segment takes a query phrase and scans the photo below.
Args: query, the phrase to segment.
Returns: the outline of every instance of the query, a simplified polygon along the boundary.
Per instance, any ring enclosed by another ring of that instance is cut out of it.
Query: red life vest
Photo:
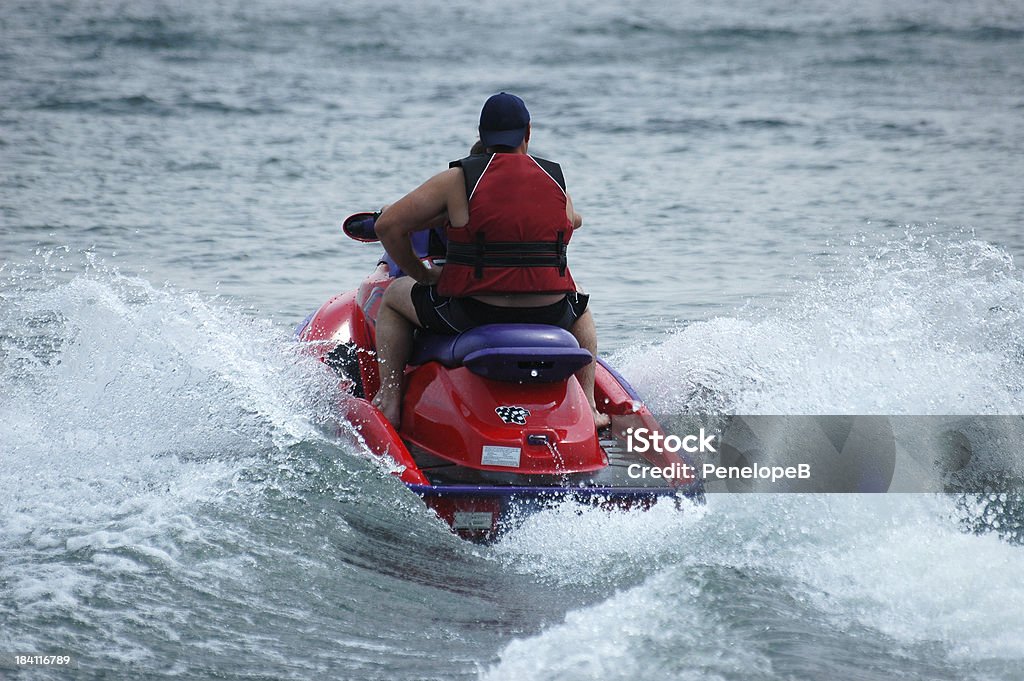
[[[576,287],[567,266],[566,248],[574,229],[566,214],[567,199],[560,168],[557,164],[523,154],[501,153],[488,156],[474,156],[452,163],[464,169],[469,207],[469,222],[463,227],[448,227],[446,259],[438,285],[438,294],[459,297],[479,294],[573,292]]]

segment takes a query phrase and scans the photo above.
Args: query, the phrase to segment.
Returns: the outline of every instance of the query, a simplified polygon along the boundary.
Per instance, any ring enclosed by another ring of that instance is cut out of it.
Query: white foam
[[[524,523],[505,536],[494,548],[494,553],[511,569],[532,574],[557,583],[586,585],[616,583],[633,575],[653,573],[676,549],[676,540],[685,536],[705,516],[706,508],[682,500],[679,507],[667,498],[646,511],[610,511],[569,502],[529,517]]]
[[[747,641],[746,618],[759,617],[781,624],[786,620],[760,610],[773,604],[748,600],[739,592],[721,596],[742,616],[734,622],[716,613],[714,596],[722,586],[693,581],[701,570],[739,572],[763,583],[775,579],[786,586],[780,601],[808,602],[822,617],[830,618],[839,632],[858,624],[907,646],[934,643],[947,652],[949,664],[1024,658],[1024,586],[1018,577],[1024,570],[1024,552],[993,537],[961,533],[946,498],[921,495],[712,495],[705,512],[689,521],[666,514],[631,514],[609,520],[610,530],[601,534],[596,516],[579,536],[579,524],[534,522],[514,536],[507,550],[520,556],[514,566],[548,580],[567,581],[566,574],[584,573],[589,583],[599,583],[608,569],[620,584],[630,568],[639,572],[644,581],[592,607],[568,613],[565,621],[535,636],[510,643],[501,653],[501,661],[483,676],[489,679],[731,678],[767,670],[763,650]],[[562,540],[565,548],[547,553]]]
[[[617,359],[624,373],[657,412],[672,414],[695,411],[764,414],[1024,414],[1024,279],[1007,252],[975,238],[941,239],[911,233],[876,244],[858,242],[850,251],[834,254],[833,272],[797,288],[792,298],[773,307],[752,309],[734,318],[720,318],[683,327],[661,342],[632,350]]]
[[[16,303],[0,308],[0,327],[7,335],[2,350],[7,359],[0,370],[0,514],[0,541],[6,556],[0,577],[27,599],[45,594],[46,603],[59,608],[83,594],[83,585],[97,577],[92,568],[106,560],[113,569],[130,569],[125,561],[174,567],[180,543],[204,540],[192,519],[199,506],[244,496],[276,483],[273,476],[252,473],[290,465],[288,447],[328,440],[320,425],[330,419],[336,381],[322,365],[302,355],[287,333],[223,303],[94,267],[65,280],[49,279],[45,271],[32,272],[33,281],[8,281],[4,294]],[[47,590],[36,589],[45,571],[39,554],[67,554],[63,577],[46,576]],[[73,556],[80,553],[92,561],[78,562]]]

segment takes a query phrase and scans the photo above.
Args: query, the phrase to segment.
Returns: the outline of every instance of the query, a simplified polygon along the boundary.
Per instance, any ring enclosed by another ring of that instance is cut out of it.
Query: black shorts
[[[446,334],[456,334],[477,326],[502,323],[549,324],[568,330],[586,310],[589,296],[581,293],[569,293],[561,300],[550,305],[537,307],[503,307],[491,305],[469,297],[452,297],[442,296],[437,293],[436,287],[417,283],[411,289],[411,296],[421,328],[435,333]]]

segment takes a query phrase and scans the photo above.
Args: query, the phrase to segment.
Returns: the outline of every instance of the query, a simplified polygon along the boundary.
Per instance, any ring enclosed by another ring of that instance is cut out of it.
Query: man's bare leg
[[[577,371],[576,376],[582,387],[592,409],[596,427],[600,429],[610,425],[610,417],[598,411],[594,394],[597,350],[597,339],[596,330],[589,308],[575,321],[570,330],[582,348],[587,349],[594,356],[595,361]]]
[[[376,336],[377,356],[380,379],[380,387],[372,402],[397,430],[401,425],[401,407],[405,367],[411,355],[416,316],[411,297],[411,289],[416,282],[409,277],[396,279],[388,288],[383,297],[376,324]]]

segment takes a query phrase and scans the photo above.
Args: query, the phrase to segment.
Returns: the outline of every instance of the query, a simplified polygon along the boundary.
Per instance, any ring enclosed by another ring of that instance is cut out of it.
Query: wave
[[[833,22],[811,23],[801,26],[747,24],[741,21],[716,24],[714,18],[702,17],[695,22],[704,26],[679,26],[672,24],[679,16],[657,18],[617,17],[600,22],[583,24],[573,27],[572,33],[580,37],[595,36],[621,38],[641,38],[660,37],[683,43],[726,46],[730,44],[774,43],[808,39],[812,40],[861,39],[918,36],[937,36],[975,42],[1015,42],[1024,39],[1024,30],[1020,26],[979,23],[963,25],[938,22],[921,22],[902,19],[878,20],[868,25],[862,25],[868,20],[854,16],[842,24]]]
[[[871,28],[862,28],[851,31],[845,35],[859,38],[881,36],[938,36],[973,42],[1014,42],[1024,39],[1024,28],[993,25],[967,26],[960,27],[938,24],[931,24],[912,22],[901,22],[892,26]]]
[[[65,112],[92,112],[108,114],[142,114],[158,116],[169,116],[173,114],[173,108],[145,95],[126,95],[117,97],[71,98],[48,98],[36,104],[33,108],[44,111]]]
[[[278,471],[292,459],[291,449],[329,446],[336,381],[321,365],[300,354],[286,333],[227,305],[168,287],[156,288],[143,279],[93,265],[73,276],[59,270],[68,267],[65,259],[55,255],[49,265],[24,266],[6,276],[0,301],[0,463],[9,474],[0,481],[0,494],[5,500],[0,542],[41,546],[73,544],[113,523],[127,522],[131,531],[144,533],[147,522],[164,523],[192,505],[264,490],[262,469]],[[139,525],[125,519],[138,516]]]
[[[596,521],[584,539],[561,552],[541,523],[524,527],[514,539],[517,549],[534,548],[510,562],[543,580],[566,573],[600,576],[610,555],[636,556],[633,564],[643,571],[640,583],[592,607],[573,611],[560,623],[538,635],[510,642],[482,678],[495,679],[770,678],[814,678],[915,679],[1014,678],[1024,653],[1024,624],[1017,615],[1024,606],[1024,589],[1015,576],[1024,565],[1024,552],[995,539],[964,534],[948,519],[949,503],[941,497],[913,496],[777,495],[711,496],[707,508],[689,522],[664,516],[626,517],[639,542],[615,522],[604,532]]]
[[[869,140],[899,140],[917,138],[939,138],[947,136],[947,130],[935,121],[923,119],[891,120],[892,113],[885,113],[876,118],[850,116],[815,122],[802,121],[795,117],[750,117],[734,115],[724,115],[713,117],[682,116],[677,118],[665,115],[652,117],[635,125],[630,125],[621,121],[582,121],[579,125],[581,129],[609,134],[622,134],[637,133],[646,135],[689,136],[723,135],[745,140],[751,133],[773,133],[805,131],[814,131],[824,138],[853,133]]]
[[[634,36],[648,36],[652,35],[689,40],[715,39],[761,41],[787,40],[800,36],[799,32],[791,29],[737,25],[731,26],[711,26],[700,28],[679,28],[654,19],[632,18],[617,18],[597,24],[590,24],[573,27],[572,33],[581,36],[608,36],[620,38]]]
[[[110,48],[140,54],[152,53],[165,62],[197,62],[217,59],[232,53],[255,53],[286,54],[300,51],[312,44],[318,44],[334,54],[349,55],[369,54],[380,57],[402,54],[413,59],[415,54],[402,52],[403,43],[387,37],[388,31],[381,31],[381,22],[389,13],[378,10],[347,11],[343,8],[326,8],[322,11],[310,12],[300,8],[280,7],[271,12],[239,13],[227,16],[215,11],[206,15],[167,13],[144,16],[98,13],[75,17],[78,22],[65,20],[54,26],[57,39],[68,47],[92,50],[85,58],[96,58]]]
[[[179,17],[164,17],[154,16],[148,17],[116,16],[102,17],[94,16],[85,18],[81,29],[60,34],[59,39],[63,42],[74,45],[106,45],[110,44],[149,50],[176,50],[218,46],[221,41],[214,35],[207,32],[196,26],[189,26],[190,22]]]
[[[898,239],[863,236],[845,247],[835,247],[829,273],[797,287],[789,302],[749,310],[744,314],[691,324],[672,332],[666,340],[627,351],[615,361],[657,412],[668,414],[707,413],[783,414],[1024,414],[1024,279],[1006,250],[970,236],[933,237],[911,230]]]
[[[165,117],[175,115],[184,110],[208,113],[252,116],[278,113],[282,111],[279,107],[271,105],[257,107],[242,105],[232,105],[219,100],[202,99],[198,100],[185,95],[172,101],[155,99],[144,94],[109,97],[65,98],[51,97],[34,104],[32,108],[42,111],[63,112],[85,112],[115,115],[143,115]]]

